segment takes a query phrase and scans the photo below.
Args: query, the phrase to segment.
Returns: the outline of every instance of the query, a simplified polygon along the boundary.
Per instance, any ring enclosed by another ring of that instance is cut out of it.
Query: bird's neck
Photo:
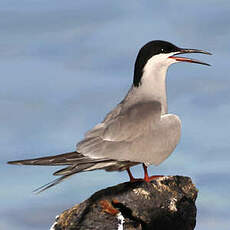
[[[142,77],[141,82],[138,87],[132,86],[132,87],[127,96],[127,97],[132,98],[133,103],[136,103],[144,101],[158,101],[160,102],[162,106],[161,110],[162,110],[161,114],[166,114],[168,111],[167,101],[166,82],[166,78],[167,68],[161,67],[163,68],[152,68],[151,71],[144,71]]]

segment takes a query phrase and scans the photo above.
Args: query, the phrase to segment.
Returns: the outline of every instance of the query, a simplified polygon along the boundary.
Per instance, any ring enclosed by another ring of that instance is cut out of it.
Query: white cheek
[[[170,59],[164,54],[158,54],[160,55],[156,55],[149,59],[147,63],[145,64],[144,69],[144,74],[145,72],[148,76],[148,74],[156,71],[161,71],[159,70],[164,69],[168,67],[168,60],[166,59]]]
[[[171,56],[177,53],[175,52],[168,54],[160,54],[156,55],[149,59],[144,68],[144,71],[148,71],[147,72],[151,71],[155,69],[159,69],[162,68],[162,69],[167,68],[172,64],[178,62],[175,59],[169,58]]]

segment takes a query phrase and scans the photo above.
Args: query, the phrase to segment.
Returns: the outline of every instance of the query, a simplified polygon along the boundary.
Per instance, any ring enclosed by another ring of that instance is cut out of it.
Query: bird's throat
[[[161,103],[162,107],[162,114],[168,113],[167,112],[167,100],[166,81],[166,74],[167,70],[162,69],[159,71],[154,71],[150,73],[144,73],[142,78],[142,83],[140,87],[139,86],[140,92],[140,96],[147,99],[148,100],[158,101]]]
[[[128,105],[127,106],[137,103],[149,101],[158,101],[160,102],[162,106],[161,110],[162,110],[161,114],[166,114],[168,109],[167,107],[167,103],[166,82],[166,75],[167,69],[164,71],[160,71],[144,72],[141,80],[141,84],[137,87],[133,86],[132,87],[128,93],[124,101],[124,103]]]

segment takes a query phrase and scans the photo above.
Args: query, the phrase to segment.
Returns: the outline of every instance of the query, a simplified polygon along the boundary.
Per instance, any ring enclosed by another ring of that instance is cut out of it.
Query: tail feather
[[[54,176],[58,176],[72,174],[73,172],[76,173],[82,172],[84,170],[88,168],[93,166],[95,164],[93,163],[87,163],[85,164],[75,165],[69,166],[65,168],[59,170],[53,173]]]
[[[32,191],[37,194],[38,194],[58,184],[64,180],[65,179],[66,179],[74,174],[74,173],[66,175],[65,175],[50,182],[46,184],[41,186],[38,188]]]
[[[110,159],[102,158],[90,158],[80,153],[76,152],[71,152],[67,153],[58,155],[45,157],[30,159],[14,161],[9,161],[8,164],[25,165],[36,165],[51,166],[68,165],[67,167],[59,170],[52,174],[60,177],[34,190],[34,192],[39,193],[44,191],[58,184],[67,178],[77,173],[82,172],[91,171],[99,169],[104,169],[107,171],[121,171],[127,169],[125,168],[138,164],[127,161],[118,161]]]
[[[71,165],[76,161],[80,161],[86,158],[88,158],[77,152],[70,152],[68,153],[51,156],[38,158],[36,158],[23,160],[11,161],[7,162],[8,164],[23,165],[41,165],[48,166],[67,165]]]
[[[70,166],[55,172],[53,175],[58,176],[62,176],[58,178],[32,191],[38,194],[58,184],[69,177],[77,173],[86,171],[90,171],[98,169],[103,169],[107,167],[108,165],[108,161],[107,161],[103,163],[102,162],[90,163],[83,164]],[[112,162],[113,161],[110,161],[110,165]]]

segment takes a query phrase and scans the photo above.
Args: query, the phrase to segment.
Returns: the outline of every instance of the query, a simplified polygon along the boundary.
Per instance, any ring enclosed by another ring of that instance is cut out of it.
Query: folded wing
[[[105,158],[119,161],[144,162],[151,161],[150,156],[149,156],[154,148],[154,141],[159,142],[159,137],[156,138],[158,131],[160,131],[161,119],[161,103],[157,102],[148,102],[136,104],[126,108],[126,110],[120,109],[120,113],[115,116],[111,116],[111,119],[105,119],[105,122],[95,127],[92,132],[88,132],[84,140],[77,145],[77,151],[91,158]],[[147,156],[142,154],[148,152]]]

